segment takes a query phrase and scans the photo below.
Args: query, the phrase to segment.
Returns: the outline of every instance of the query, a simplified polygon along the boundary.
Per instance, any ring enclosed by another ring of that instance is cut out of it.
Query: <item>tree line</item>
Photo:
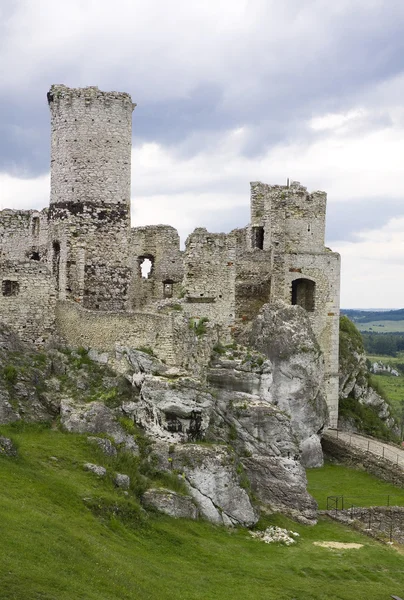
[[[386,355],[394,357],[400,352],[404,352],[404,333],[400,332],[385,333],[367,332],[361,332],[365,350],[367,354]]]

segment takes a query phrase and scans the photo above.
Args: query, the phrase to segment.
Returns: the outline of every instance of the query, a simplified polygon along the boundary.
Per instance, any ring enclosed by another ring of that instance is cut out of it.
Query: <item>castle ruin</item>
[[[164,225],[131,228],[130,215],[132,112],[135,105],[127,93],[103,92],[96,87],[73,89],[55,84],[47,94],[51,117],[51,183],[50,206],[40,211],[6,210],[0,211],[0,271],[2,290],[0,297],[0,319],[19,333],[22,339],[41,346],[60,338],[70,345],[91,347],[100,351],[113,349],[120,343],[152,347],[167,364],[174,364],[181,344],[172,311],[161,310],[166,306],[180,306],[184,314],[199,319],[205,317],[217,326],[219,341],[230,343],[256,315],[264,304],[280,300],[303,307],[308,313],[325,361],[325,386],[331,426],[336,426],[338,411],[338,358],[340,257],[324,246],[326,203],[326,193],[318,191],[311,193],[297,182],[284,186],[252,182],[251,187],[251,222],[246,228],[218,234],[199,227],[187,238],[185,251],[181,251],[179,235],[173,227]]]

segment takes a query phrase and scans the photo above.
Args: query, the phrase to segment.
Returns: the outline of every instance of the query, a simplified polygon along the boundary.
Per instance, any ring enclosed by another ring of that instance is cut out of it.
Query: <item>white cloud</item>
[[[342,260],[342,278],[341,301],[343,307],[378,307],[393,308],[402,307],[404,295],[404,218],[394,218],[380,229],[360,233],[356,242],[343,242],[336,245],[333,249],[340,252]]]
[[[7,208],[16,209],[34,209],[42,208],[48,205],[50,192],[50,178],[48,174],[36,178],[28,179],[23,179],[11,176],[5,173],[0,173],[0,210]]]

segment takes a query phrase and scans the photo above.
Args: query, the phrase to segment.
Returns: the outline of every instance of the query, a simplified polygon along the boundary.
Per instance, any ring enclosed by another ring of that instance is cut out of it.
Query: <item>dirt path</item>
[[[404,469],[404,450],[397,446],[382,442],[373,438],[367,437],[352,433],[343,432],[331,429],[326,432],[325,437],[329,437],[336,438],[347,444],[381,457],[390,462],[398,465]]]

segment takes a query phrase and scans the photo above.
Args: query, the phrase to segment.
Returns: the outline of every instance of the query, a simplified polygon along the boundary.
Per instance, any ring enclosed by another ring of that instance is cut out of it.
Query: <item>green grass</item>
[[[403,364],[404,366],[404,358],[403,353],[398,353],[396,357],[386,355],[382,355],[368,354],[367,357],[372,363],[375,362],[381,362],[384,364],[392,366],[393,368],[397,365]]]
[[[397,552],[334,522],[323,520],[315,527],[304,527],[281,517],[267,519],[262,526],[274,523],[298,531],[301,536],[296,546],[267,545],[251,539],[247,531],[240,529],[228,530],[203,522],[181,521],[155,515],[145,516],[136,499],[114,489],[111,479],[99,479],[93,474],[83,470],[82,463],[88,461],[103,463],[99,450],[88,443],[85,437],[34,426],[14,428],[0,427],[0,434],[13,436],[19,447],[18,459],[0,458],[0,597],[6,600],[140,600],[246,600],[321,600],[328,598],[339,600],[380,600],[394,593],[401,594],[404,587],[404,558]],[[364,543],[364,548],[356,551],[333,551],[313,546],[313,541],[326,540]]]
[[[372,381],[376,382],[378,387],[391,406],[393,416],[398,420],[400,420],[401,414],[401,409],[400,402],[404,400],[404,375],[395,376],[387,374],[379,375],[372,374]],[[392,357],[384,355],[368,355],[368,360],[371,362],[379,362],[390,366],[397,369],[401,373],[404,366],[404,357],[402,353],[398,353],[397,357]]]
[[[379,321],[374,321],[363,323],[359,322],[355,322],[356,327],[361,331],[366,332],[372,331],[376,333],[383,333],[404,332],[404,320],[398,321],[381,320]]]
[[[352,505],[365,507],[374,506],[384,506],[389,502],[390,505],[404,506],[404,488],[387,483],[361,470],[352,469],[344,466],[332,464],[326,464],[321,468],[307,470],[308,486],[308,490],[313,497],[318,501],[319,509],[323,510],[327,508],[327,496],[343,495],[347,508]]]
[[[379,388],[382,390],[383,394],[388,400],[391,406],[393,415],[397,418],[399,418],[400,412],[400,401],[404,400],[404,376],[400,375],[399,377],[388,375],[372,375],[372,379],[376,381]]]

